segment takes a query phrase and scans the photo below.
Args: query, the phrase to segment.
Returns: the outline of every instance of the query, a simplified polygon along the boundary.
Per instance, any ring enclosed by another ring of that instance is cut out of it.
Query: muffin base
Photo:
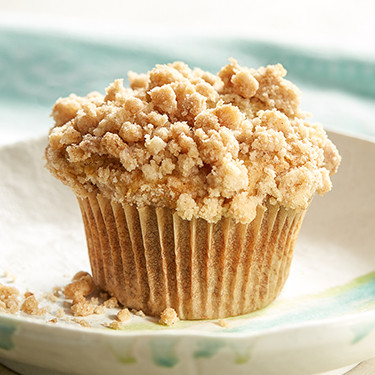
[[[218,223],[209,223],[202,219],[183,220],[172,209],[149,206],[139,208],[107,199],[100,195],[93,195],[86,198],[78,198],[84,222],[90,261],[94,279],[97,285],[116,297],[124,306],[144,311],[148,315],[158,316],[167,307],[173,307],[181,319],[207,319],[222,318],[244,314],[263,308],[273,301],[280,292],[288,276],[295,244],[305,211],[299,211],[288,209],[278,204],[274,205],[267,203],[258,207],[256,217],[250,224],[240,224],[229,218],[222,218]]]

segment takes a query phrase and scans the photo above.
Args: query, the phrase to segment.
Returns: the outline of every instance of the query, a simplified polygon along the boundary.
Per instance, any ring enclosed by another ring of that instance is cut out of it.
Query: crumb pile
[[[83,97],[72,95],[58,100],[53,109],[54,127],[51,131],[46,152],[47,167],[54,175],[72,188],[78,196],[84,197],[91,193],[100,193],[121,203],[170,207],[176,210],[181,217],[189,220],[194,217],[202,218],[210,222],[217,222],[222,216],[231,217],[242,223],[252,222],[256,214],[256,207],[268,198],[272,204],[277,202],[294,209],[306,209],[315,192],[323,194],[331,189],[330,175],[336,171],[341,159],[334,145],[330,142],[321,126],[307,121],[307,115],[299,110],[299,89],[284,78],[286,71],[280,64],[255,70],[239,66],[234,59],[216,75],[189,67],[181,62],[157,66],[146,74],[129,73],[130,88],[124,88],[122,80],[117,80],[107,88],[105,96],[95,92]]]
[[[13,314],[17,312],[19,309],[19,304],[18,297],[20,293],[19,292],[15,287],[8,286],[1,284],[0,285],[0,312],[5,312]]]
[[[89,323],[85,318],[95,315],[99,315],[103,316],[108,311],[114,311],[111,309],[117,309],[115,316],[109,323],[105,322],[102,326],[117,330],[122,329],[125,323],[131,320],[132,316],[145,317],[144,311],[132,309],[131,311],[121,305],[116,298],[98,289],[89,273],[80,271],[73,277],[72,282],[67,285],[63,288],[57,287],[52,288],[52,292],[45,295],[38,301],[34,294],[28,291],[24,293],[23,300],[20,304],[20,293],[18,289],[14,287],[0,284],[0,313],[14,314],[21,312],[28,315],[41,316],[45,316],[48,312],[54,317],[47,320],[48,323],[56,324],[61,320],[65,322],[74,322],[86,328],[91,327]],[[179,320],[175,310],[171,308],[167,308],[161,315],[159,324],[168,326],[172,326]],[[50,312],[51,306],[47,308],[40,307],[40,302],[46,300],[53,303],[52,308],[55,312]],[[63,304],[65,308],[60,307],[56,309],[56,303],[60,297],[64,297]]]

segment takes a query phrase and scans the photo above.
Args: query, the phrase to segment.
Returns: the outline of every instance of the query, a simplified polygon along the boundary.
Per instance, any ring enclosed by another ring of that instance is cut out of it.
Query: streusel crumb
[[[94,314],[99,315],[101,315],[105,313],[105,307],[103,305],[99,305],[95,307]]]
[[[86,272],[80,271],[73,277],[72,282],[65,287],[64,292],[66,298],[73,298],[77,295],[86,296],[92,294],[96,290],[96,286],[91,275]]]
[[[130,311],[126,308],[124,308],[117,313],[117,317],[118,321],[123,322],[124,322],[130,319]]]
[[[94,314],[95,310],[97,306],[91,303],[91,302],[81,295],[77,295],[73,300],[73,302],[71,306],[71,311],[74,316],[81,316],[81,317],[90,315]]]
[[[62,288],[58,286],[54,286],[56,287],[53,287],[52,292],[53,295],[57,297],[60,297],[62,292],[63,292]]]
[[[121,329],[122,325],[122,322],[114,320],[109,323],[103,323],[104,327],[109,328],[114,330],[118,330]]]
[[[38,302],[33,294],[32,294],[27,297],[26,297],[21,306],[20,309],[23,312],[30,315],[44,315],[46,314],[46,310],[44,308],[40,308]]]
[[[1,284],[0,285],[0,312],[4,312],[12,314],[16,313],[19,309],[19,303],[18,298],[20,293],[19,292],[15,287],[11,287]]]
[[[74,318],[73,321],[78,324],[82,326],[82,327],[89,328],[91,327],[89,323],[86,321],[82,319],[80,319]]]
[[[226,328],[230,327],[230,325],[228,321],[223,319],[218,319],[218,325],[221,327]]]
[[[124,88],[122,79],[117,80],[106,89],[106,96],[96,92],[81,98],[73,94],[56,102],[52,114],[55,121],[46,151],[47,169],[83,198],[92,193],[98,193],[122,203],[134,204],[138,206],[153,205],[173,208],[183,219],[202,218],[215,223],[223,216],[230,217],[242,223],[251,222],[256,215],[256,207],[269,198],[293,209],[306,209],[315,192],[323,194],[331,189],[330,175],[336,172],[341,158],[320,125],[309,123],[306,114],[299,109],[300,93],[296,86],[284,78],[286,71],[280,64],[256,69],[243,68],[233,59],[216,75],[197,69],[192,69],[180,62],[157,66],[146,74],[129,73],[130,88]]]
[[[52,302],[56,302],[58,299],[59,298],[52,293],[54,292],[51,292],[44,295],[44,296],[48,301]]]
[[[176,312],[173,308],[166,308],[162,313],[160,317],[159,323],[163,325],[170,326],[171,326],[178,322],[179,320],[178,316]]]
[[[132,309],[131,312],[133,314],[136,316],[140,317],[144,317],[146,316],[142,310],[140,310]]]
[[[55,314],[57,318],[61,318],[65,317],[65,312],[63,308],[59,308],[56,312],[56,314]]]
[[[117,297],[112,297],[110,298],[103,303],[103,305],[107,308],[115,308],[119,307],[119,303],[117,299],[115,298]]]

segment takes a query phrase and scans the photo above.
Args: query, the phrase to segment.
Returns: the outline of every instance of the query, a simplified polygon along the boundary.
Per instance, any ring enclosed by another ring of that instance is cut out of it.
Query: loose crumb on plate
[[[122,328],[122,322],[121,322],[114,320],[109,323],[104,323],[103,325],[104,327],[116,330],[118,330]]]
[[[99,315],[101,315],[105,313],[105,307],[103,305],[99,305],[95,307],[94,314]]]
[[[78,324],[82,326],[82,327],[89,328],[91,327],[89,323],[86,321],[82,319],[80,319],[74,318],[73,321]]]
[[[53,286],[52,293],[53,295],[57,297],[60,297],[63,290],[60,286],[55,286],[54,288]]]
[[[91,315],[95,312],[96,306],[89,301],[84,297],[81,295],[78,296],[77,295],[73,301],[71,308],[72,314],[75,316],[82,316],[80,317]]]
[[[218,319],[217,324],[221,327],[226,328],[230,327],[230,325],[228,321],[223,319]]]
[[[126,308],[124,308],[117,313],[117,317],[118,321],[123,322],[124,322],[130,319],[130,311]]]
[[[91,294],[96,290],[96,286],[91,275],[86,272],[80,271],[73,277],[72,282],[65,287],[64,292],[66,298],[73,299],[76,295],[87,296]]]
[[[53,292],[49,292],[51,293],[46,293],[43,297],[46,299],[51,302],[56,302],[58,298]]]
[[[21,306],[20,310],[27,314],[32,315],[45,315],[46,313],[46,309],[42,308],[39,307],[39,303],[38,302],[33,294],[32,294],[25,298],[25,299]]]
[[[63,308],[59,308],[56,312],[56,314],[55,312],[56,317],[61,318],[65,317],[65,312]]]
[[[162,313],[160,317],[159,323],[166,326],[171,326],[178,322],[179,320],[178,316],[176,312],[173,308],[167,307]]]
[[[19,292],[15,287],[5,286],[7,285],[0,284],[0,312],[4,312],[14,314],[19,310],[19,304],[18,297],[20,293]]]
[[[140,310],[132,309],[131,312],[132,314],[137,316],[140,317],[144,317],[146,316],[142,310]]]

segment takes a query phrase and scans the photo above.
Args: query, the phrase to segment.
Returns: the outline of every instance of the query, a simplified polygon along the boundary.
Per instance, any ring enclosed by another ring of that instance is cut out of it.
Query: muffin
[[[146,74],[129,73],[130,88],[125,88],[122,79],[115,80],[106,90],[106,95],[94,92],[82,97],[74,95],[56,100],[52,113],[55,123],[45,152],[46,166],[51,173],[71,188],[77,197],[82,214],[93,277],[98,286],[115,296],[125,306],[156,316],[169,307],[175,309],[180,319],[199,319],[222,318],[244,314],[265,307],[277,297],[288,276],[296,240],[305,212],[315,193],[322,195],[331,189],[330,175],[336,172],[340,161],[338,152],[320,125],[308,122],[306,114],[299,109],[300,93],[296,86],[284,79],[286,71],[280,64],[254,69],[239,66],[236,60],[232,60],[215,75],[179,62],[157,66]]]

